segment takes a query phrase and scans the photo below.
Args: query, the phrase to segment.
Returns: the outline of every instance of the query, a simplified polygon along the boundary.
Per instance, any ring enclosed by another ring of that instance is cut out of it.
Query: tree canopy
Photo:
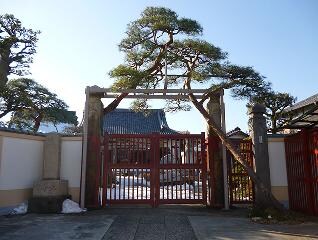
[[[252,103],[259,103],[263,104],[266,108],[266,112],[265,114],[267,121],[268,131],[275,134],[281,130],[280,128],[286,123],[291,120],[284,114],[284,110],[288,107],[292,106],[295,102],[296,100],[297,99],[288,93],[284,93],[276,92],[270,89],[269,91],[263,91],[261,92],[256,96],[252,99]]]
[[[164,65],[163,61],[169,46],[173,44],[175,36],[184,35],[197,35],[202,33],[202,28],[196,21],[185,18],[178,18],[177,14],[169,9],[149,7],[142,13],[141,18],[133,22],[128,26],[127,37],[123,39],[119,45],[119,49],[125,53],[125,64],[119,66],[111,71],[110,75],[117,79],[113,87],[118,89],[143,87],[144,88],[155,88],[163,79],[162,70]]]
[[[252,97],[257,91],[268,86],[263,77],[251,67],[240,66],[229,63],[228,58],[228,54],[212,44],[198,38],[202,33],[203,29],[198,22],[185,18],[179,18],[177,14],[171,10],[164,8],[149,7],[144,10],[139,19],[129,24],[126,36],[119,45],[119,50],[125,53],[125,63],[118,66],[110,72],[110,76],[116,79],[112,87],[117,90],[123,89],[142,88],[150,88],[163,87],[166,83],[166,87],[187,88],[186,83],[193,83],[205,84],[212,91],[216,91],[220,89],[231,89],[233,96],[240,98],[247,97]],[[168,76],[167,82],[165,82],[165,65],[170,73],[175,73],[175,76]]]
[[[57,97],[57,95],[51,92],[46,88],[31,79],[25,78],[21,79],[14,79],[9,81],[6,86],[2,88],[0,98],[0,117],[2,117],[9,113],[13,113],[9,124],[21,129],[28,129],[37,132],[41,122],[51,122],[55,124],[60,123],[66,123],[77,124],[77,118],[74,112],[67,111],[68,107],[67,104],[62,100]]]
[[[33,62],[33,56],[36,52],[36,44],[38,40],[38,34],[41,32],[23,27],[21,21],[15,17],[11,14],[5,14],[0,16],[0,86],[5,85],[8,80],[8,75],[13,74],[20,76],[22,76],[29,73],[29,64]]]
[[[191,19],[178,17],[176,13],[169,9],[158,7],[149,7],[144,10],[139,19],[129,24],[126,36],[120,43],[119,48],[125,55],[125,62],[112,70],[109,75],[116,80],[112,87],[116,90],[140,88],[144,89],[159,88],[170,88],[191,89],[195,86],[202,85],[207,90],[202,99],[198,100],[193,93],[189,93],[186,101],[178,99],[169,102],[169,108],[175,110],[189,109],[189,101],[201,113],[214,133],[233,155],[235,159],[241,163],[267,201],[264,205],[269,204],[281,209],[282,207],[258,177],[254,171],[245,161],[204,107],[205,101],[218,92],[224,89],[229,89],[234,97],[240,99],[252,99],[260,92],[270,89],[270,84],[256,71],[252,67],[236,65],[229,62],[227,53],[223,51],[218,47],[206,41],[199,38],[204,30],[197,21]],[[123,93],[104,109],[106,113],[115,108],[128,93]],[[147,98],[134,104],[134,106],[143,108],[148,107]],[[169,75],[164,74],[169,71]]]
[[[29,74],[29,67],[33,60],[33,56],[36,52],[36,45],[40,31],[29,29],[23,26],[20,20],[16,18],[11,14],[0,15],[0,118],[1,118],[11,113],[11,118],[9,125],[18,128],[31,130],[35,132],[38,131],[41,122],[50,122],[54,124],[61,123],[68,123],[77,124],[77,118],[74,112],[70,112],[66,103],[57,97],[57,95],[51,92],[46,88],[31,79],[25,78],[15,79],[8,81],[8,76],[11,74],[21,76]]]
[[[1,118],[12,112],[18,111],[30,105],[32,100],[28,96],[28,92],[25,90],[29,87],[24,83],[24,81],[17,80],[12,80],[10,81],[5,85],[0,88],[0,118]]]

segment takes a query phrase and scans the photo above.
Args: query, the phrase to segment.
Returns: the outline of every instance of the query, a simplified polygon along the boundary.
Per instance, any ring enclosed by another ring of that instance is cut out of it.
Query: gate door
[[[155,205],[162,204],[188,204],[193,203],[206,204],[206,192],[207,188],[206,183],[206,163],[205,144],[204,133],[196,135],[192,134],[186,135],[158,135],[158,146],[160,146],[160,153],[155,154],[160,157],[159,161],[156,161],[156,169],[158,169],[156,177]]]
[[[119,203],[129,203],[134,204],[138,203],[145,204],[149,204],[153,205],[154,193],[154,187],[152,179],[154,175],[153,172],[154,161],[152,149],[153,149],[152,143],[150,135],[114,135],[116,134],[108,135],[106,133],[105,137],[104,148],[103,185],[102,206]]]
[[[239,162],[235,160],[232,154],[227,150],[228,173],[229,185],[229,191],[230,205],[237,204],[246,204],[254,202],[254,185],[252,181],[247,172]],[[253,159],[252,144],[251,140],[232,140],[232,142],[240,152],[242,157],[248,162],[251,167],[253,167]]]
[[[204,132],[203,134],[193,135],[177,134],[179,135],[161,135],[157,134],[147,135],[105,135],[103,168],[102,175],[101,201],[103,206],[119,203],[136,204],[149,204],[156,207],[160,204],[170,204],[195,203],[206,204],[206,166],[205,145]]]

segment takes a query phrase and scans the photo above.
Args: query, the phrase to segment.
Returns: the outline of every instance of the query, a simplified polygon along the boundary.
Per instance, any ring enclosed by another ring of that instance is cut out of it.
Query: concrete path
[[[254,223],[247,218],[229,217],[198,216],[190,216],[189,219],[190,222],[198,239],[202,240],[221,239],[242,239],[240,240],[249,239],[257,239],[261,240],[274,239],[288,239],[292,240],[301,239],[318,239],[318,223],[304,223],[296,225],[276,224],[272,224],[270,225]]]
[[[50,239],[54,240],[71,239],[102,239],[105,233],[111,225],[114,219],[114,216],[98,216],[98,217],[90,215],[71,215],[53,214],[49,215],[39,214],[28,214],[23,216],[1,217],[0,220],[0,239],[7,240],[25,239],[36,240]]]
[[[11,240],[22,239],[50,239],[54,240],[61,239],[114,239],[141,240],[146,239],[163,240],[178,239],[182,240],[207,239],[318,239],[318,223],[308,223],[296,225],[268,225],[252,223],[246,217],[246,212],[241,210],[221,211],[212,210],[200,207],[177,208],[173,207],[152,209],[153,208],[137,208],[112,208],[103,210],[91,211],[83,214],[73,215],[51,214],[52,215],[36,214],[29,214],[22,216],[0,217],[0,239],[7,239]]]

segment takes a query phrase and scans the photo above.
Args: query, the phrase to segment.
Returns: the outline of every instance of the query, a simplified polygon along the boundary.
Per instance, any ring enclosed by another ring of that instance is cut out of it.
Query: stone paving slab
[[[156,223],[152,224],[139,224],[135,235],[134,240],[150,240],[148,239],[155,240],[164,240],[165,238],[165,228],[164,224],[159,224]]]
[[[257,239],[261,240],[270,239],[289,239],[293,240],[300,239],[318,239],[318,223],[306,223],[294,225],[280,224],[272,224],[270,225],[254,223],[246,218],[217,217],[213,216],[188,216],[189,220],[197,238],[200,240],[225,239],[223,240],[238,239]]]
[[[102,239],[105,240],[133,240],[136,233],[136,230],[138,226],[139,216],[134,216],[128,215],[126,216],[120,216],[116,217],[110,228],[105,233]]]
[[[120,215],[116,217],[113,223],[104,236],[103,240],[123,239],[132,240],[180,240],[196,240],[196,238],[188,219],[186,215],[165,216],[160,213],[156,212],[155,214],[149,215]]]
[[[37,240],[48,239],[52,240],[77,239],[85,239],[89,240],[101,239],[113,222],[114,216],[110,216],[106,215],[97,217],[83,214],[77,215],[73,215],[53,214],[49,215],[31,214],[21,216],[3,217],[0,218],[0,240],[13,240],[28,239]]]

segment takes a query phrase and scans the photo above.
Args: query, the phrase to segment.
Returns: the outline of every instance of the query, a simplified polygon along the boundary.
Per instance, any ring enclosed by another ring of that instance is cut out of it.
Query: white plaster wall
[[[2,139],[2,149],[0,159],[0,190],[21,189],[32,188],[35,181],[41,180],[42,175],[43,161],[42,163],[43,155],[43,141],[19,138],[9,137],[4,136]]]
[[[282,138],[268,138],[269,163],[270,167],[270,171],[271,185],[274,186],[288,186],[287,179],[286,163],[285,150],[284,139]]]
[[[61,171],[60,173],[61,179],[68,180],[69,182],[69,187],[80,187],[81,164],[82,144],[82,143],[81,139],[77,140],[68,140],[65,138],[66,140],[62,140],[61,153]]]

